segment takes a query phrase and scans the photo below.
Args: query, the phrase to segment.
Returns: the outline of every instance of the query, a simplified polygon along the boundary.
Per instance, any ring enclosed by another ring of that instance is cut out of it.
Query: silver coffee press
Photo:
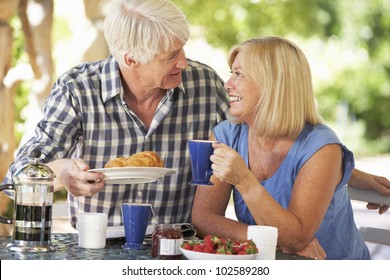
[[[13,231],[11,241],[7,246],[7,250],[21,252],[43,252],[54,251],[56,247],[51,244],[52,211],[54,190],[54,182],[55,174],[50,168],[37,162],[41,155],[40,150],[33,150],[30,156],[33,160],[33,162],[21,167],[14,175],[13,180],[15,184],[6,184],[0,186],[0,191],[7,190],[14,190],[14,206],[12,219],[0,217],[0,223],[13,224]]]

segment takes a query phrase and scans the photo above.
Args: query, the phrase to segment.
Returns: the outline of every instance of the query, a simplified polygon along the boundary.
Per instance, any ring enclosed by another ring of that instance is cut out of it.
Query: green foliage
[[[354,151],[358,154],[362,154],[390,152],[390,55],[390,0],[363,0],[347,1],[325,0],[238,0],[173,0],[186,14],[190,23],[201,28],[203,34],[209,43],[226,51],[239,42],[254,37],[269,35],[278,35],[288,37],[306,38],[307,41],[315,39],[320,41],[325,45],[330,45],[334,42],[338,42],[338,50],[328,57],[324,58],[334,62],[328,67],[332,75],[327,80],[318,82],[315,86],[320,112],[328,122],[339,122],[336,109],[341,102],[346,102],[349,112],[349,121],[348,128],[353,136],[349,137],[352,145],[359,143]],[[354,56],[352,61],[347,59],[348,55]],[[357,141],[361,136],[365,138]]]
[[[22,30],[21,23],[18,17],[14,16],[10,21],[10,26],[12,27],[13,31],[13,48],[12,52],[13,52],[11,65],[14,66],[18,63],[23,62],[28,62],[28,57],[26,52],[25,51],[25,45],[24,38]]]
[[[52,34],[53,42],[58,42],[65,39],[71,38],[72,34],[72,32],[69,26],[69,24],[65,18],[60,17],[56,16],[58,17],[54,17],[53,22],[53,30]]]
[[[60,191],[56,191],[54,194],[53,200],[54,202],[59,201],[66,201],[67,199],[67,197],[68,193],[66,189],[61,189]]]
[[[332,82],[339,88],[338,94],[348,102],[351,110],[357,120],[365,123],[365,131],[364,135],[368,141],[371,141],[373,147],[379,148],[379,152],[390,152],[390,116],[389,112],[390,104],[390,55],[390,43],[388,40],[390,37],[390,1],[386,0],[378,0],[368,1],[361,0],[357,1],[345,1],[340,5],[339,10],[342,14],[343,22],[343,28],[342,39],[347,42],[366,52],[368,56],[366,61],[353,68],[346,65],[344,72]]]
[[[17,142],[19,143],[22,138],[24,131],[22,128],[22,125],[25,121],[25,119],[23,118],[21,113],[24,107],[27,106],[28,102],[28,94],[30,91],[30,85],[27,83],[23,83],[18,87],[14,101],[16,115],[15,118],[15,134]]]
[[[230,0],[217,0],[213,1],[205,0],[174,0],[173,2],[181,8],[187,16],[192,25],[202,26],[206,38],[212,45],[220,47],[226,50],[235,44],[249,38],[273,34],[284,36],[293,33],[309,37],[313,35],[324,37],[329,36],[338,32],[338,27],[337,12],[335,8],[334,1],[314,1],[298,0],[290,1],[270,0],[266,1],[254,0],[244,0],[240,1]]]
[[[11,19],[10,24],[13,30],[13,48],[12,63],[11,63],[13,67],[19,63],[28,63],[28,56],[25,50],[25,43],[21,25],[19,18],[15,16]],[[30,90],[30,85],[27,83],[21,83],[17,90],[16,95],[14,99],[15,111],[16,112],[15,119],[15,128],[16,138],[18,143],[22,137],[23,133],[19,128],[25,121],[22,117],[21,112],[24,107],[28,104],[28,94]]]

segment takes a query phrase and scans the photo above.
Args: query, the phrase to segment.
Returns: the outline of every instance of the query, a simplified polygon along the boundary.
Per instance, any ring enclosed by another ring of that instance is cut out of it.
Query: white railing
[[[390,196],[385,196],[378,193],[372,190],[365,190],[348,187],[349,195],[350,199],[353,200],[373,203],[381,205],[390,205]],[[362,234],[365,241],[370,242],[387,245],[390,245],[390,219],[389,222],[389,229],[360,226],[359,229]],[[366,210],[369,211],[374,211],[372,210]]]

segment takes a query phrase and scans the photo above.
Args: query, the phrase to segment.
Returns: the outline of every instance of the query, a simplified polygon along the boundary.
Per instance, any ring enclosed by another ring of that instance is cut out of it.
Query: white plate
[[[172,169],[155,167],[119,167],[115,168],[109,168],[91,169],[87,171],[94,172],[102,172],[105,176],[105,182],[113,184],[131,184],[146,183],[153,182],[162,177],[171,175],[176,173],[176,171]]]
[[[252,260],[256,258],[258,254],[238,255],[232,255],[218,254],[206,253],[188,250],[184,249],[180,247],[180,249],[186,258],[190,260]]]

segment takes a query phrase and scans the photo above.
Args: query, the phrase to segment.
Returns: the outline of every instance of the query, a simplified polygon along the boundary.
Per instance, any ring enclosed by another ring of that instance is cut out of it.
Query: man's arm
[[[382,176],[379,176],[361,171],[355,168],[352,173],[352,175],[348,183],[349,187],[353,187],[358,189],[373,190],[382,195],[390,196],[390,181],[386,178]],[[378,210],[379,214],[383,214],[389,209],[389,205],[383,205],[368,203],[366,207],[371,210]]]

